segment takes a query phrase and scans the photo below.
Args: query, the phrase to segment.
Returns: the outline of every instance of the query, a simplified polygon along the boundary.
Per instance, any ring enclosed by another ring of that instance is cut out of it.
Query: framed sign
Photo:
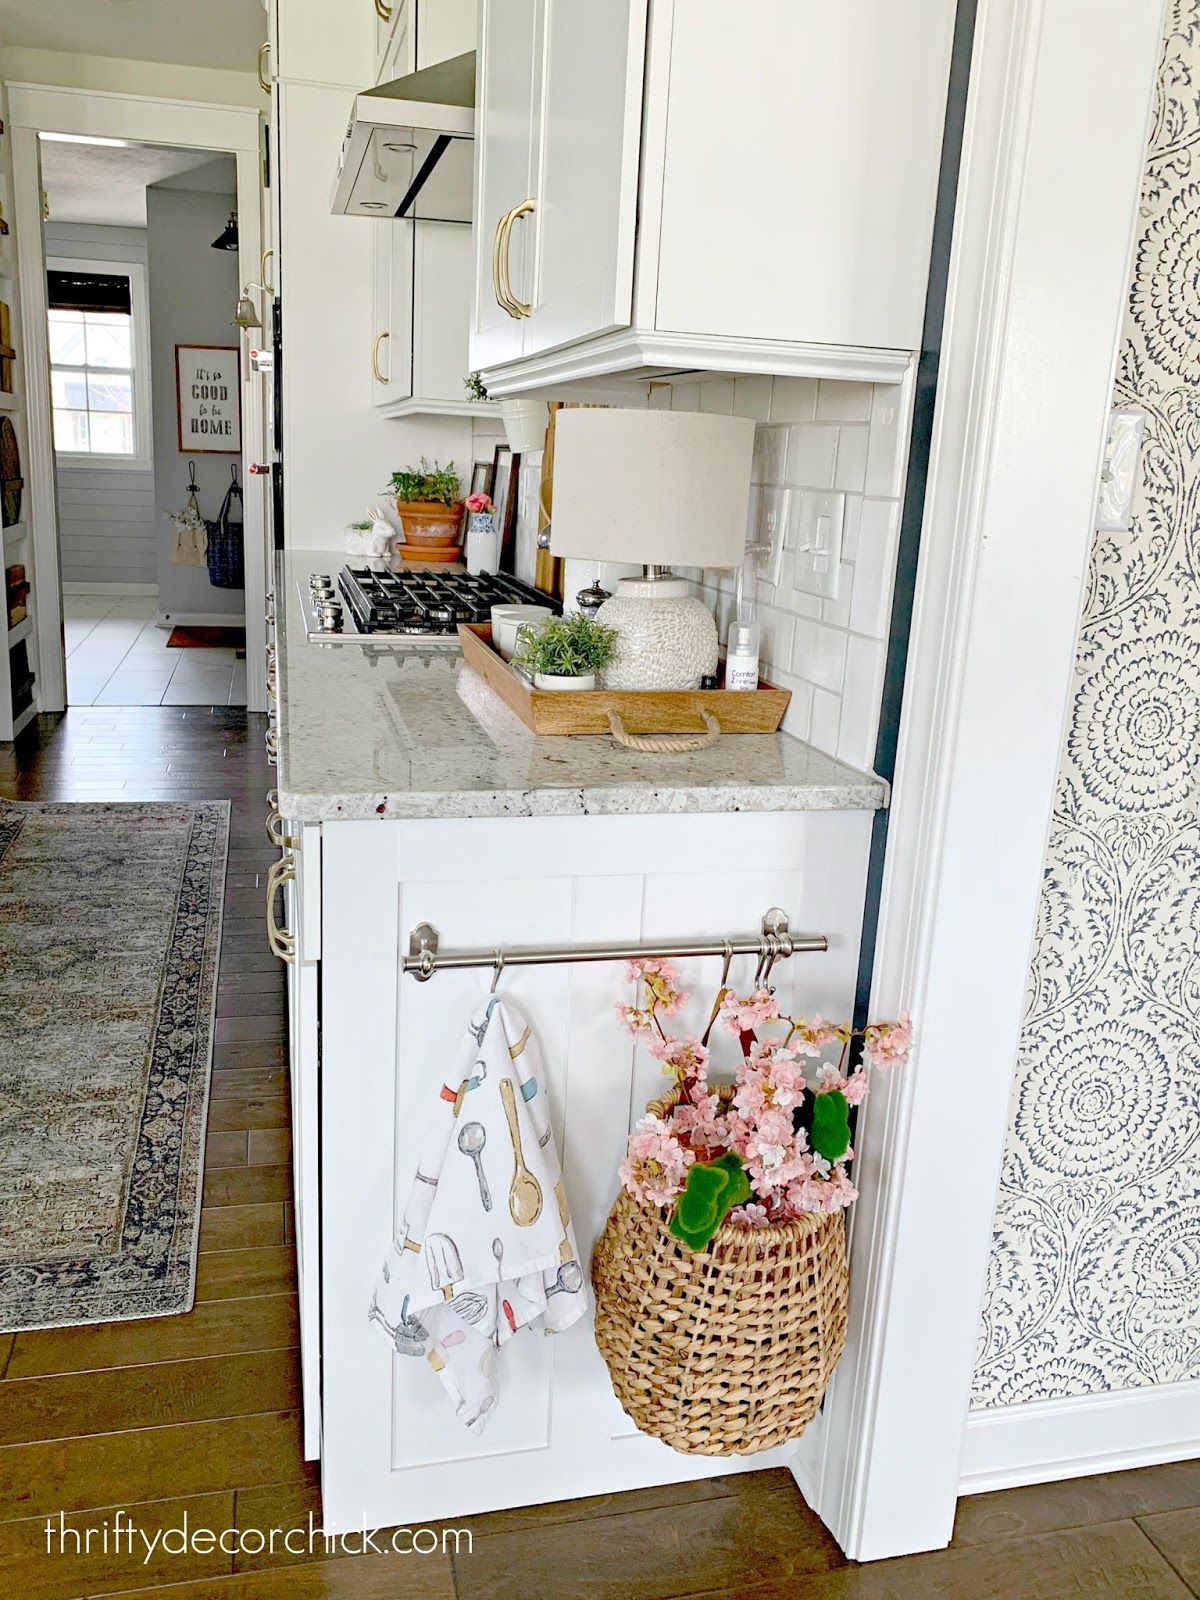
[[[184,454],[217,453],[239,454],[241,450],[240,397],[240,353],[238,347],[176,345],[178,448]]]

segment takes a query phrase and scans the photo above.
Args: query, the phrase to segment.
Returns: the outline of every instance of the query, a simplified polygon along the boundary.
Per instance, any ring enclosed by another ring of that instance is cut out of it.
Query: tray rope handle
[[[615,741],[629,750],[645,753],[664,754],[696,752],[713,746],[721,735],[721,728],[717,718],[704,708],[697,708],[707,730],[702,734],[664,735],[630,733],[625,727],[619,713],[610,709],[607,714],[611,732]]]

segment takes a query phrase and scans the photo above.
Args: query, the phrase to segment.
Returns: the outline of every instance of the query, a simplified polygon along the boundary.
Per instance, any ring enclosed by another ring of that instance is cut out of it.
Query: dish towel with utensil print
[[[498,1400],[498,1350],[521,1328],[556,1334],[576,1322],[586,1311],[587,1295],[551,1126],[539,1050],[528,1023],[510,1002],[492,994],[468,1024],[453,1073],[437,1085],[438,1096],[399,1234],[389,1247],[368,1313],[398,1354],[424,1357],[440,1376],[463,1423],[481,1434]]]

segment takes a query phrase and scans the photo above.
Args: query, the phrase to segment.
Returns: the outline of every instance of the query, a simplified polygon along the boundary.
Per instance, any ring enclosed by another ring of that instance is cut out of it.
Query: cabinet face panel
[[[878,0],[838,6],[823,0],[756,0],[739,7],[733,28],[724,0],[678,0],[673,10],[656,324],[657,330],[888,348],[919,348],[955,10],[954,0],[930,0],[915,8]]]
[[[781,963],[771,976],[784,1007],[842,1017],[852,1005],[871,820],[869,814],[678,816],[330,825],[323,835],[323,1046],[324,1508],[326,1527],[367,1516],[379,1526],[737,1471],[730,1460],[683,1457],[639,1433],[618,1406],[594,1340],[591,1316],[553,1340],[522,1335],[503,1350],[500,1405],[482,1437],[467,1432],[426,1363],[391,1355],[365,1313],[390,1235],[404,1215],[428,1109],[456,1064],[465,1022],[488,990],[488,971],[444,971],[425,984],[400,974],[400,956],[416,923],[432,921],[445,949],[725,935],[755,929],[768,906],[784,906],[794,928],[829,935],[831,951]],[[540,1044],[551,1116],[582,1261],[587,1262],[611,1206],[628,1130],[665,1082],[659,1066],[614,1023],[613,1002],[626,997],[620,962],[511,968],[502,977],[503,993],[526,1012]],[[680,962],[690,1000],[676,1022],[701,1033],[719,980],[720,960]],[[714,1052],[722,1076],[733,1073],[735,1041],[721,1035]],[[755,958],[738,959],[731,978],[749,986]],[[760,1468],[787,1461],[787,1447],[746,1461]]]
[[[374,295],[374,368],[370,374],[372,403],[379,407],[409,397],[413,392],[413,278],[414,224],[405,221],[383,220],[369,223],[374,235],[373,291]]]
[[[279,57],[274,69],[279,78],[348,88],[353,93],[360,92],[373,76],[386,26],[380,21],[373,0],[342,0],[336,8],[336,22],[328,0],[277,0]],[[405,0],[391,0],[394,5],[402,5]],[[337,153],[335,145],[328,159]]]
[[[415,226],[413,304],[416,309],[413,330],[413,393],[424,399],[463,402],[464,380],[469,370],[469,311],[474,258],[472,230],[464,225],[427,222]]]
[[[646,30],[647,0],[608,0],[601,8],[582,0],[550,0],[546,7],[543,47],[544,98],[535,188],[536,277],[518,297],[533,304],[523,347],[526,355],[628,326],[631,319]]]
[[[470,356],[472,370],[516,359],[522,352],[526,323],[510,315],[497,300],[493,254],[498,228],[508,212],[532,196],[534,146],[537,132],[540,73],[538,54],[544,0],[481,0],[476,112],[475,182],[476,260]],[[531,229],[519,222],[513,227],[509,264],[515,293],[520,296],[531,280],[533,256],[527,253]]]
[[[477,0],[419,0],[417,7],[416,68],[421,70],[428,66],[473,50],[476,46]]]

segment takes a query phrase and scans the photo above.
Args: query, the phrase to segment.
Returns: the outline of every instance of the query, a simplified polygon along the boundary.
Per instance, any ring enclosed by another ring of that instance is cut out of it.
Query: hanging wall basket
[[[622,1407],[640,1429],[683,1453],[720,1456],[755,1453],[798,1438],[817,1410],[845,1345],[848,1297],[843,1214],[812,1212],[787,1223],[754,1228],[723,1224],[707,1247],[693,1253],[668,1231],[668,1210],[651,1207],[621,1191],[593,1255],[592,1278],[596,1299],[596,1339]],[[647,1107],[664,1117],[678,1097],[674,1094]]]

